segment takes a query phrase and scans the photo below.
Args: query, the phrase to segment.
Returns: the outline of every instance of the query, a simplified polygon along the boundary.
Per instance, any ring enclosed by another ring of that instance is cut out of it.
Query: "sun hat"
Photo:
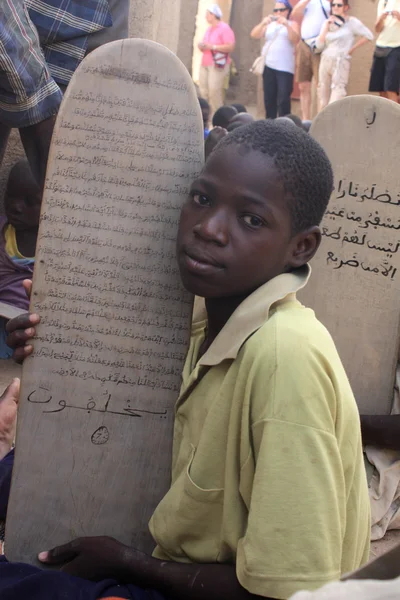
[[[212,13],[213,14],[219,19],[221,19],[223,15],[222,12],[222,11],[218,4],[214,3],[216,4],[212,4],[208,9],[207,7],[208,12]]]

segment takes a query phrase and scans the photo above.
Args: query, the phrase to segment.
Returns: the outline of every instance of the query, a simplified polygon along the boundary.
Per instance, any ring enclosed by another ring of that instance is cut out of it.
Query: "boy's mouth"
[[[212,273],[219,270],[223,269],[225,267],[223,265],[210,256],[197,251],[189,250],[184,250],[183,256],[185,264],[189,271],[205,274]]]

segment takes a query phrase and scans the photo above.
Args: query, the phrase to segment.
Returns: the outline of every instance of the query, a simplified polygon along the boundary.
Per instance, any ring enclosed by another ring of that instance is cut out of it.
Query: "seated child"
[[[204,130],[204,139],[206,140],[208,136],[210,131],[209,127],[210,111],[210,106],[208,102],[208,101],[203,98],[200,97],[198,98],[202,114]]]
[[[149,526],[156,544],[152,558],[107,537],[83,538],[38,555],[46,565],[63,565],[63,573],[41,571],[35,567],[0,562],[0,599],[6,587],[8,600],[44,598],[87,599],[109,596],[138,598],[146,589],[175,600],[246,600],[255,596],[284,600],[300,589],[315,589],[362,565],[368,559],[370,526],[368,493],[363,459],[359,417],[352,391],[331,337],[311,311],[297,301],[296,292],[306,285],[310,272],[308,264],[321,242],[319,225],[333,188],[332,168],[320,144],[298,128],[283,122],[260,121],[238,129],[224,138],[210,156],[200,176],[193,183],[181,213],[177,243],[177,259],[183,284],[190,292],[205,299],[205,312],[194,321],[190,346],[184,368],[182,386],[176,409],[171,487],[155,511]],[[27,356],[39,315],[23,315],[8,323],[9,339],[19,360]]]
[[[7,307],[17,307],[27,311],[29,307],[29,302],[22,284],[23,280],[32,277],[35,251],[39,222],[41,199],[39,189],[33,177],[27,160],[21,160],[12,168],[8,179],[4,201],[5,217],[0,217],[0,303],[4,303],[0,311],[0,359],[11,357],[12,350],[5,345],[5,324],[8,320],[2,315],[8,312]]]
[[[366,464],[371,504],[371,518],[372,522],[371,537],[373,541],[383,538],[387,531],[393,529],[400,529],[400,397],[399,393],[400,379],[400,363],[398,362],[391,415],[361,415],[362,436],[365,447]]]

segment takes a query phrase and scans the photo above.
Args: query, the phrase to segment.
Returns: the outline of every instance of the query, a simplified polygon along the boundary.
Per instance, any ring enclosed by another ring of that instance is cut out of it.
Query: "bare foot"
[[[2,459],[7,455],[11,448],[15,437],[17,410],[20,387],[20,380],[16,377],[6,389],[0,397],[0,460]]]

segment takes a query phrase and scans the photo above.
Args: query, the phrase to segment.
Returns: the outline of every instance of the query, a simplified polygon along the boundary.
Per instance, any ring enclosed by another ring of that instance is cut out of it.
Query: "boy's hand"
[[[41,552],[38,556],[39,560],[48,565],[62,565],[62,571],[75,576],[95,581],[111,578],[121,581],[125,579],[129,569],[132,578],[132,564],[136,556],[145,559],[145,555],[125,545],[110,537],[93,537],[79,538],[67,544],[55,548],[47,552]]]
[[[30,340],[35,336],[36,332],[34,326],[40,322],[40,317],[36,314],[25,313],[9,321],[6,326],[6,330],[8,334],[6,341],[7,345],[14,350],[13,357],[17,363],[22,363],[26,357],[32,353],[34,347],[30,344]],[[31,295],[32,285],[32,280],[24,280],[23,283],[28,299]]]

